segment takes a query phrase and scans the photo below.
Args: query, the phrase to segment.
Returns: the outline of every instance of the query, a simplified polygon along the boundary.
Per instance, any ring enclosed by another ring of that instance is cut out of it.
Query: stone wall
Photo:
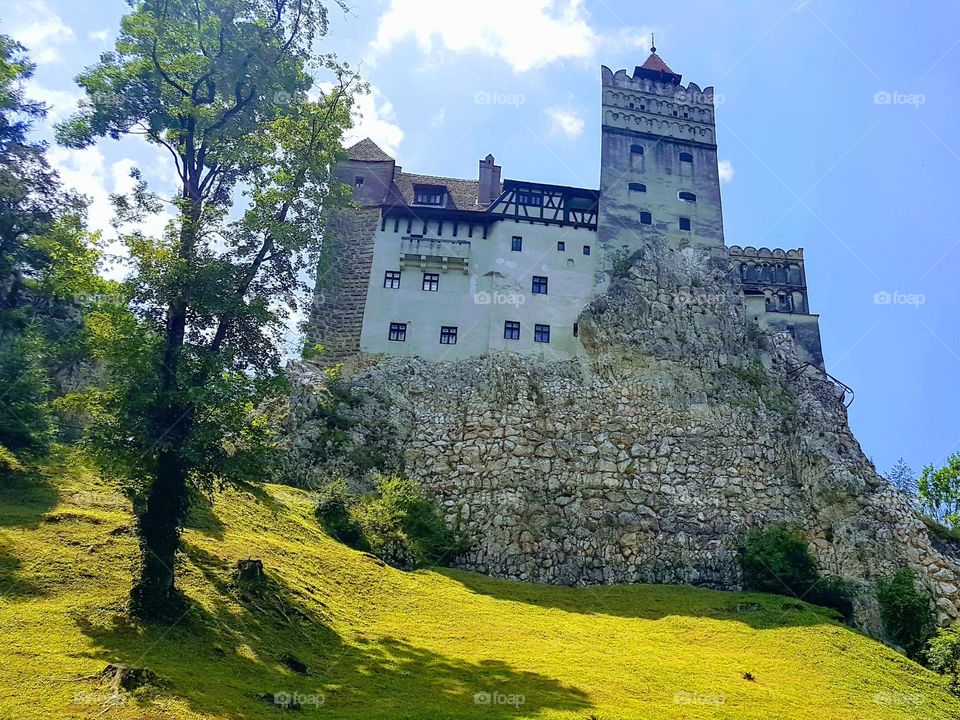
[[[824,570],[858,583],[857,619],[866,628],[877,629],[878,617],[870,589],[871,579],[902,566],[912,567],[935,593],[943,620],[958,616],[960,565],[948,552],[937,549],[903,495],[877,474],[850,432],[840,389],[813,368],[801,366],[790,336],[764,332],[747,320],[737,274],[722,247],[676,251],[653,245],[637,254],[605,294],[595,299],[579,320],[588,357],[558,363],[504,353],[452,363],[432,363],[413,358],[361,358],[350,368],[346,383],[358,392],[390,400],[365,404],[357,422],[388,422],[395,428],[408,473],[420,479],[441,502],[450,521],[468,535],[471,547],[458,561],[464,568],[515,579],[564,584],[632,582],[694,583],[720,588],[738,588],[737,544],[749,528],[785,521],[802,528]]]
[[[374,237],[379,219],[379,207],[368,206],[357,209],[348,208],[330,213],[326,223],[315,294],[308,325],[307,346],[319,343],[324,346],[323,361],[332,363],[359,352],[362,325],[374,248]]]

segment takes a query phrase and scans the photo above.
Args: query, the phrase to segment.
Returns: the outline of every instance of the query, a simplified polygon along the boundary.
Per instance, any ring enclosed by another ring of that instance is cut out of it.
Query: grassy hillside
[[[195,513],[186,536],[184,587],[194,606],[176,626],[143,629],[129,624],[122,613],[135,546],[127,504],[91,474],[58,469],[44,482],[27,482],[0,487],[0,717],[24,719],[73,718],[141,719],[276,718],[289,715],[271,702],[272,695],[302,693],[299,717],[358,718],[737,718],[960,718],[960,702],[948,694],[941,679],[879,644],[836,623],[816,609],[778,597],[663,586],[624,586],[584,589],[531,586],[448,570],[400,573],[326,538],[313,518],[311,497],[292,488],[265,486],[220,494],[213,507]],[[97,675],[110,661],[153,670],[162,680],[159,687],[114,695]],[[270,581],[257,592],[241,589],[231,578],[235,562],[246,557],[262,558]],[[288,668],[285,653],[307,664],[308,676]]]

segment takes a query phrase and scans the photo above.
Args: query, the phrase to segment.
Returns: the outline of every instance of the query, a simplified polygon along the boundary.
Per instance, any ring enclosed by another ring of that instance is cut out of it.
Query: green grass
[[[787,719],[960,717],[960,702],[947,693],[943,679],[885,647],[833,621],[828,613],[778,596],[728,593],[676,586],[622,586],[576,589],[512,583],[454,570],[397,571],[328,539],[315,521],[311,496],[295,489],[270,485],[226,492],[195,513],[185,537],[182,584],[193,605],[176,626],[139,628],[126,620],[123,611],[135,546],[127,503],[91,473],[59,469],[46,480],[0,485],[0,702],[0,717],[30,720],[55,718],[160,719],[305,717],[375,719],[424,718],[674,718]],[[109,661],[150,669],[164,680],[158,688],[113,696],[96,675]],[[262,558],[270,580],[256,593],[235,586],[231,571],[237,559]],[[282,710],[258,696],[284,693],[323,694],[324,703],[295,713]],[[474,704],[475,692],[524,698],[520,706]],[[306,677],[287,668],[281,659],[286,652],[309,665]]]

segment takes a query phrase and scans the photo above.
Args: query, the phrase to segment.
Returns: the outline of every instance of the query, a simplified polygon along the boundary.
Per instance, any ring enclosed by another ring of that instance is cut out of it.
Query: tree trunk
[[[180,361],[186,333],[188,302],[186,290],[182,285],[176,288],[168,306],[163,360],[158,372],[161,378],[161,389],[155,401],[155,429],[160,447],[157,454],[155,475],[147,491],[144,503],[137,513],[137,529],[141,555],[139,567],[131,592],[131,609],[136,616],[145,620],[164,620],[180,614],[183,604],[175,585],[175,567],[182,526],[187,510],[187,486],[188,468],[181,452],[192,431],[193,409],[181,397]],[[181,219],[179,256],[188,262],[193,257],[202,205],[198,197],[185,188],[185,196],[192,198]]]
[[[174,450],[162,450],[158,456],[156,475],[148,493],[145,504],[137,517],[137,531],[141,555],[140,563],[131,594],[133,613],[142,619],[168,619],[180,613],[182,606],[175,584],[175,566],[182,524],[187,510],[186,476],[181,460]]]

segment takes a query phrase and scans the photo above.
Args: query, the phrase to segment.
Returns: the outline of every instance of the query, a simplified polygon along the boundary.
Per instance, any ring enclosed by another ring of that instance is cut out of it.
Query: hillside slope
[[[328,539],[314,520],[309,495],[287,487],[261,486],[219,494],[213,507],[195,513],[185,537],[185,572],[181,581],[194,606],[176,627],[140,629],[127,623],[122,613],[135,545],[126,501],[90,474],[59,469],[45,482],[0,486],[0,717],[23,719],[72,718],[142,719],[275,718],[285,714],[271,702],[272,695],[301,693],[301,717],[360,718],[754,718],[957,718],[960,702],[948,694],[941,679],[874,641],[835,623],[818,610],[774,596],[730,593],[675,586],[547,587],[496,580],[461,571],[398,572]],[[160,686],[116,695],[96,675],[111,661],[150,669],[161,678]],[[231,580],[237,559],[262,558],[269,580],[261,590],[244,591]],[[307,664],[308,676],[287,668],[285,653]]]

